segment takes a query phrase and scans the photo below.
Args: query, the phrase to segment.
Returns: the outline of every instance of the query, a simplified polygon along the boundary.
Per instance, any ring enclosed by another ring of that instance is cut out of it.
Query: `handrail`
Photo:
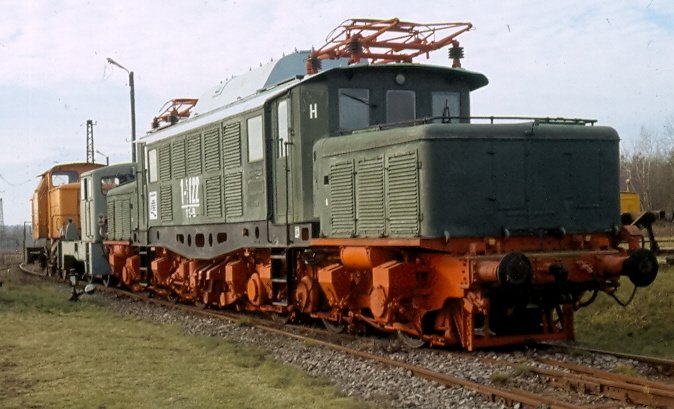
[[[452,120],[459,120],[459,124],[472,124],[467,121],[479,120],[488,121],[489,124],[495,124],[499,121],[507,122],[518,121],[524,121],[531,122],[533,126],[544,124],[555,125],[564,125],[568,126],[572,125],[579,126],[583,126],[588,125],[593,126],[598,121],[594,119],[578,118],[552,117],[507,116],[433,116],[398,122],[393,123],[381,124],[351,131],[340,131],[342,135],[357,133],[396,128],[401,127],[428,124],[434,121],[439,121],[443,124],[458,124]]]

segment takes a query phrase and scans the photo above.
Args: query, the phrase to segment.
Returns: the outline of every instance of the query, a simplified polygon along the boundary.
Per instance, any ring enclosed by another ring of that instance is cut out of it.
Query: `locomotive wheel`
[[[337,323],[334,322],[326,319],[325,318],[321,318],[321,320],[326,329],[330,332],[336,334],[342,333],[346,329],[346,325],[345,324]]]
[[[412,349],[417,349],[422,347],[427,343],[424,340],[408,334],[402,331],[398,330],[397,335],[398,339],[406,346]]]

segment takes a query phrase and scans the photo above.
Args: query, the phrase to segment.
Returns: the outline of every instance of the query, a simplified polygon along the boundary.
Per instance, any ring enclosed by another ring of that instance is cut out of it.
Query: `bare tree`
[[[674,207],[674,124],[671,119],[665,122],[662,132],[656,133],[642,126],[639,137],[634,141],[631,150],[624,149],[621,158],[621,175],[624,182],[623,189],[634,191],[640,195],[642,208],[646,210],[665,210],[670,212]]]

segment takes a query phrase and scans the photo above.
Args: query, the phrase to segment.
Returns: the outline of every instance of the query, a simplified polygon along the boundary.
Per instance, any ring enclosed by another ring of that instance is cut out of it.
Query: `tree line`
[[[668,119],[660,130],[654,131],[643,126],[638,137],[631,143],[623,143],[621,147],[621,190],[635,192],[640,194],[642,209],[647,210],[656,210],[665,211],[670,218],[674,209],[674,120]]]

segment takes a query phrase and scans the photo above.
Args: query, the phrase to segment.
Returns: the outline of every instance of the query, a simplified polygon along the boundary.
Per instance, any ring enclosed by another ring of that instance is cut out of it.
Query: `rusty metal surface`
[[[357,63],[364,59],[369,59],[371,63],[412,62],[415,57],[422,55],[426,55],[430,52],[451,44],[458,49],[458,42],[456,38],[461,34],[472,29],[472,24],[468,22],[424,23],[405,22],[395,18],[387,20],[371,19],[354,19],[346,20],[331,32],[326,39],[326,44],[311,53],[307,66],[308,73],[313,74],[317,72],[317,65],[311,61],[345,58],[349,58],[349,63]],[[458,53],[453,63],[453,67],[460,67],[459,57],[463,53]]]

